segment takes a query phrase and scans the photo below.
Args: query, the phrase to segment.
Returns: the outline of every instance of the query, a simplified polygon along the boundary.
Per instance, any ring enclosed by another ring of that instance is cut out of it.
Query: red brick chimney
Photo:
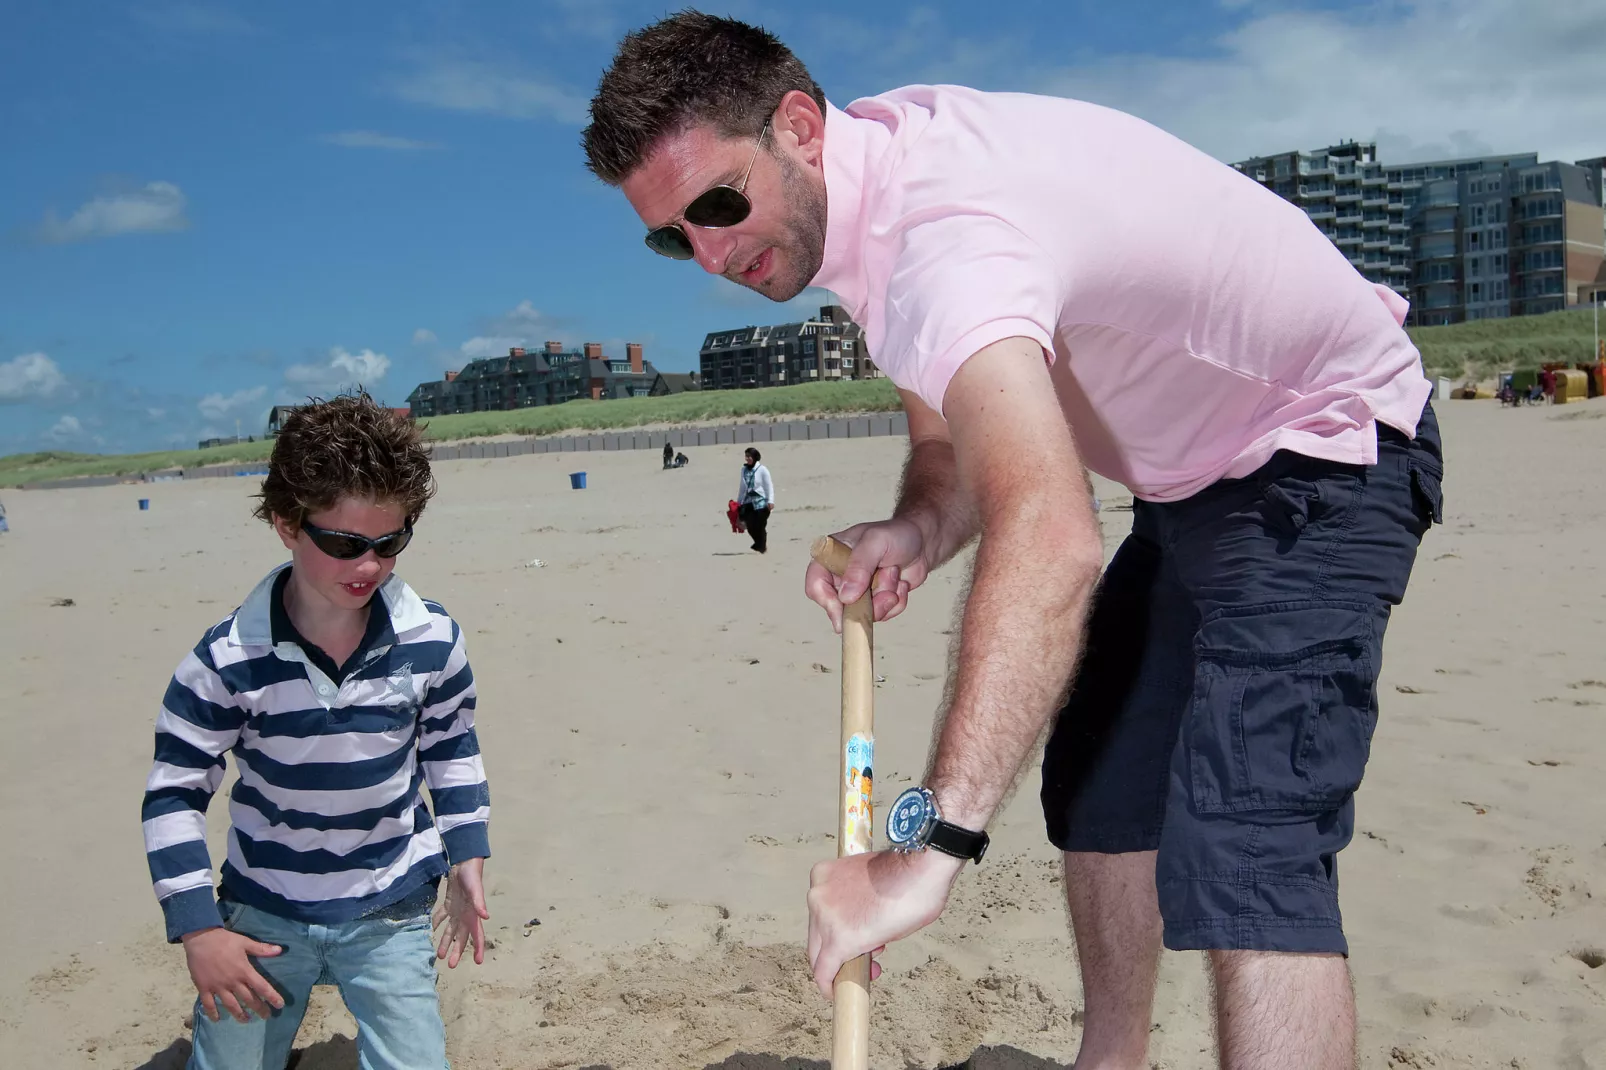
[[[588,359],[602,359],[602,347],[601,343],[595,342],[586,342],[584,345],[584,356]]]
[[[643,349],[640,343],[627,343],[626,348],[632,374],[643,374]]]
[[[561,341],[549,340],[545,342],[545,352],[550,355],[561,354],[563,350]]]
[[[450,370],[445,372],[444,381],[449,383],[455,380],[458,376],[459,372]]]
[[[522,357],[526,355],[525,347],[510,347],[509,352],[510,357]]]

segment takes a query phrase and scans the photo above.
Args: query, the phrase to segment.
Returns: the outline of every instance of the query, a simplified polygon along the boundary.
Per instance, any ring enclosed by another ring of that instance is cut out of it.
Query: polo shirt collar
[[[822,161],[827,195],[827,227],[822,266],[811,284],[836,293],[855,320],[860,320],[868,295],[863,252],[868,222],[867,196],[873,194],[868,181],[891,140],[891,133],[881,122],[856,117],[827,102],[825,142]]]
[[[274,646],[272,620],[273,590],[277,577],[292,566],[287,562],[274,569],[256,585],[238,609],[228,640],[235,646]],[[381,586],[376,596],[382,599],[389,618],[390,627],[397,638],[430,622],[430,611],[421,599],[394,571]]]

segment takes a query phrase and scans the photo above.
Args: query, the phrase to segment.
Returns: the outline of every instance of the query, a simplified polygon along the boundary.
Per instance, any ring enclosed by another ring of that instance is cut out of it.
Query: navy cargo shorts
[[[1376,685],[1390,608],[1402,600],[1420,540],[1441,514],[1442,450],[1435,415],[1428,405],[1413,440],[1380,422],[1377,464],[1346,465],[1280,451],[1252,476],[1220,481],[1187,499],[1169,503],[1135,502],[1133,527],[1096,589],[1081,667],[1044,752],[1042,799],[1050,841],[1064,851],[1106,853],[1157,851],[1156,880],[1167,948],[1347,953],[1337,898],[1336,857],[1354,833],[1354,793],[1362,779],[1378,714]]]

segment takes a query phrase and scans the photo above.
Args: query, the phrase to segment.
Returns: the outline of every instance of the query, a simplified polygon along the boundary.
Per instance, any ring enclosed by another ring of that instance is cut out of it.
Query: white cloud
[[[82,425],[78,418],[72,415],[63,415],[58,420],[47,432],[47,436],[52,440],[59,443],[82,437],[84,432]]]
[[[349,148],[376,149],[399,151],[436,150],[445,147],[439,143],[417,140],[365,130],[351,130],[324,135],[320,140],[326,143]]]
[[[1606,6],[1586,0],[1520,6],[1497,0],[1410,0],[1344,11],[1259,10],[1217,41],[1215,54],[1203,59],[1120,55],[1049,77],[1049,88],[1133,111],[1224,159],[1326,145],[1345,137],[1378,141],[1380,158],[1401,162],[1474,154],[1538,151],[1543,159],[1574,159],[1601,152],[1600,132],[1606,125],[1606,95],[1599,78],[1601,41],[1606,40]]]
[[[489,62],[457,58],[430,57],[422,60],[411,74],[393,83],[393,92],[403,100],[445,110],[484,113],[515,119],[550,119],[577,126],[586,119],[589,101],[587,97],[533,76]]]
[[[154,420],[161,420],[165,418],[166,414],[166,410],[161,408],[148,407],[145,411],[150,418]]]
[[[1238,20],[1232,29],[1180,56],[1128,51],[1044,63],[1041,46],[1022,34],[962,32],[930,9],[913,8],[899,26],[875,27],[855,21],[815,19],[798,27],[799,45],[845,50],[838,68],[855,91],[879,92],[902,83],[960,82],[988,89],[1044,92],[1084,99],[1134,113],[1223,160],[1326,146],[1345,138],[1376,140],[1383,160],[1402,163],[1485,153],[1537,152],[1542,160],[1572,161],[1606,152],[1606,84],[1600,79],[1602,42],[1606,40],[1606,4],[1593,0],[1516,4],[1506,0],[1384,0],[1329,12],[1282,0],[1222,4]]]
[[[176,184],[156,180],[140,189],[108,194],[93,199],[81,206],[66,220],[59,219],[51,209],[38,229],[39,240],[54,244],[104,238],[133,233],[166,232],[186,229],[190,225],[185,215],[186,197]]]
[[[255,414],[251,412],[266,396],[268,390],[264,385],[236,391],[228,396],[215,392],[204,397],[197,403],[197,409],[206,420],[215,421]]]
[[[66,389],[67,380],[53,360],[41,351],[21,355],[0,364],[0,404],[24,402],[48,398]]]
[[[510,347],[538,347],[546,340],[557,336],[559,323],[534,307],[530,300],[525,299],[513,308],[483,325],[485,333],[471,338],[460,345],[459,352],[469,359],[506,355]]]
[[[391,362],[387,355],[366,349],[354,354],[341,347],[334,347],[329,352],[328,361],[322,364],[300,364],[292,366],[285,371],[285,382],[302,394],[328,395],[349,387],[361,386],[370,387],[385,376]]]
[[[413,333],[411,342],[415,345],[425,345],[433,343],[438,340],[434,332],[425,328],[418,328]]]
[[[527,347],[531,344],[525,336],[476,336],[462,343],[459,349],[462,355],[471,359],[506,355],[511,347]]]
[[[525,299],[503,316],[504,320],[508,322],[522,323],[534,325],[549,321],[538,309],[534,308],[531,301]]]

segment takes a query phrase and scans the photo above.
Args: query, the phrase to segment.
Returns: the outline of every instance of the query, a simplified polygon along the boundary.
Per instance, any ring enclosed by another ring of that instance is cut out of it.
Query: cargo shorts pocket
[[[1264,811],[1321,812],[1340,806],[1361,783],[1376,719],[1371,609],[1366,604],[1340,601],[1291,601],[1232,608],[1208,616],[1197,633],[1194,690],[1184,741],[1193,805],[1200,814]]]
[[[1414,504],[1425,530],[1433,524],[1443,524],[1442,467],[1424,456],[1412,458],[1408,463]]]

